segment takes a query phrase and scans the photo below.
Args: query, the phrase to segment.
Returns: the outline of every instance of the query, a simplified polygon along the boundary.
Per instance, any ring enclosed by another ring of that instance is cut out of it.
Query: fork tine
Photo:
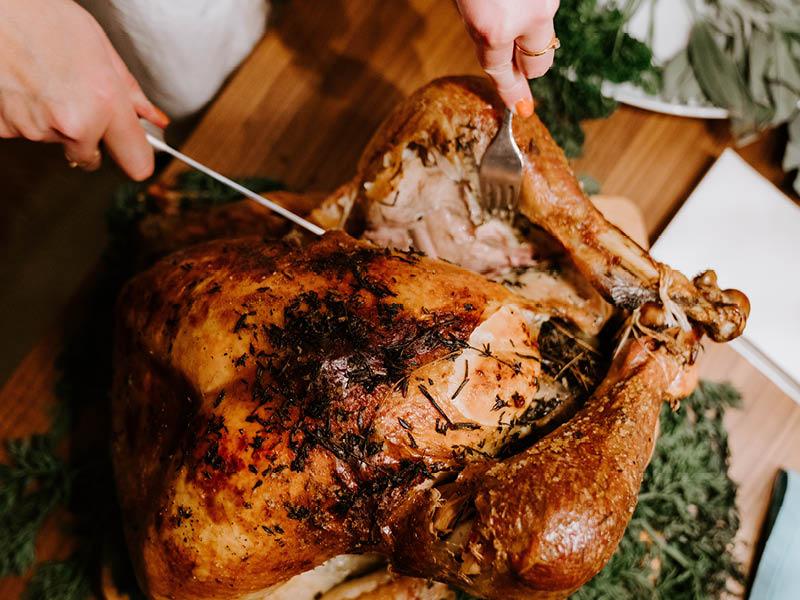
[[[482,158],[479,170],[479,176],[481,196],[479,202],[487,216],[499,217],[507,221],[511,221],[518,205],[517,199],[523,164],[522,155],[514,140],[511,125],[512,114],[506,110],[501,126],[495,138],[491,141]]]
[[[491,212],[491,201],[492,203],[491,192],[492,192],[490,183],[486,180],[481,180],[480,189],[481,187],[481,194],[480,201],[481,204],[487,212]]]

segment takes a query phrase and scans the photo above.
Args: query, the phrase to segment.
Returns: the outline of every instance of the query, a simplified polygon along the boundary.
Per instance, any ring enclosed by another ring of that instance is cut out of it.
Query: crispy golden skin
[[[213,241],[175,253],[129,283],[119,301],[113,397],[114,461],[129,545],[142,586],[152,598],[246,598],[263,593],[339,554],[374,552],[386,557],[396,572],[445,582],[486,598],[563,598],[594,576],[611,556],[630,518],[650,451],[660,403],[685,396],[701,330],[722,341],[736,336],[744,326],[748,306],[741,292],[719,290],[711,273],[692,282],[651,258],[592,208],[545,128],[534,118],[519,124],[515,133],[527,159],[520,210],[535,226],[536,249],[560,266],[546,283],[514,291],[463,268],[408,252],[387,251],[337,232],[303,245],[249,238]],[[360,236],[375,226],[369,211],[393,196],[404,182],[404,152],[430,150],[465,165],[466,186],[499,121],[499,103],[486,84],[471,77],[434,81],[397,108],[368,145],[355,178],[326,199],[312,215],[321,224]],[[543,322],[559,317],[592,337],[607,323],[611,310],[597,294],[625,314],[638,335],[607,351],[608,373],[579,410],[543,367],[540,332]],[[144,235],[154,253],[237,232],[280,235],[283,228],[247,204],[233,204],[182,221],[171,216],[149,220]],[[285,201],[301,207],[302,197],[285,196]]]
[[[178,586],[189,597],[214,597],[235,581],[238,590],[261,589],[342,553],[382,546],[375,512],[408,490],[500,449],[508,437],[559,412],[551,406],[543,416],[536,395],[540,365],[537,353],[538,313],[523,299],[474,273],[412,254],[390,253],[335,232],[304,248],[252,239],[212,242],[177,253],[129,283],[121,296],[114,401],[114,450],[121,500],[132,537],[152,596],[170,596]],[[491,411],[496,398],[509,405],[501,411]]]

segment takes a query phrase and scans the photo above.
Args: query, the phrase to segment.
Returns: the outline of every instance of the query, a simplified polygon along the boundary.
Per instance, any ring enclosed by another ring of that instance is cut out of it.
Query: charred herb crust
[[[212,491],[224,485],[228,476],[239,472],[252,474],[249,493],[257,493],[265,478],[284,469],[305,472],[314,456],[332,455],[349,473],[331,492],[330,514],[340,518],[352,509],[373,510],[381,495],[431,476],[437,470],[419,459],[407,460],[393,466],[379,465],[374,458],[383,450],[372,425],[379,404],[369,400],[376,394],[389,393],[392,388],[408,386],[408,374],[426,363],[467,347],[466,340],[480,318],[480,311],[422,311],[422,315],[409,313],[396,299],[391,280],[384,277],[383,261],[395,261],[415,265],[419,260],[414,253],[399,254],[376,248],[338,248],[289,260],[287,267],[275,264],[276,272],[291,271],[296,279],[304,272],[325,278],[330,284],[318,291],[298,291],[276,316],[267,317],[266,309],[253,299],[232,312],[230,328],[247,347],[247,352],[229,358],[239,373],[235,385],[246,385],[253,406],[245,420],[256,428],[229,432],[222,415],[212,414],[191,428],[201,434],[189,438],[183,452],[190,457],[189,477]],[[259,473],[265,462],[277,460],[278,445],[289,449],[288,462],[279,469],[268,467]],[[290,502],[289,517],[303,520],[306,511]],[[441,411],[446,428],[471,428],[473,424],[453,422]],[[219,390],[212,401],[211,410],[218,408],[226,397],[226,390]],[[404,424],[410,447],[417,447],[410,424]],[[207,294],[208,285],[196,286]]]

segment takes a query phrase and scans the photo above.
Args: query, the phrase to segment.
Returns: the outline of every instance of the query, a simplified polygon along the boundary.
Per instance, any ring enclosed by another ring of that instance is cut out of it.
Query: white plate
[[[710,105],[695,105],[670,102],[656,95],[652,95],[637,87],[630,84],[607,84],[603,84],[603,93],[622,103],[650,111],[684,117],[706,119],[726,119],[729,115],[728,110]]]
[[[654,0],[642,2],[627,24],[627,32],[634,38],[647,42],[652,47],[655,64],[664,64],[673,56],[687,45],[692,24],[692,17],[687,3],[680,0]],[[604,93],[613,97],[617,101],[651,111],[685,117],[709,119],[724,119],[728,117],[728,110],[703,103],[685,104],[670,102],[657,95],[652,95],[631,84],[609,84],[603,86]],[[652,38],[649,42],[650,30],[651,22],[653,27]]]

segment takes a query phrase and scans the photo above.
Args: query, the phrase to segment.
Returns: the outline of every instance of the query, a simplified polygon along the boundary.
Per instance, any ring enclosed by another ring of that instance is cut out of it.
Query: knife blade
[[[326,233],[324,229],[292,212],[280,205],[262,196],[186,155],[167,144],[160,136],[160,131],[151,124],[145,121],[142,123],[147,140],[154,149],[165,152],[191,167],[203,173],[278,214],[316,235],[320,236]]]

